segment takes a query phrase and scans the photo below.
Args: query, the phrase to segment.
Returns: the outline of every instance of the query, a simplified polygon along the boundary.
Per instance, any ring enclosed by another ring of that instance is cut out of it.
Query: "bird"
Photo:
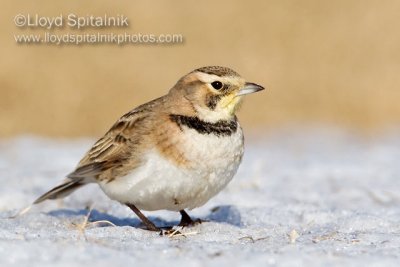
[[[137,107],[120,117],[104,135],[89,150],[79,162],[74,171],[67,175],[63,182],[35,200],[32,204],[37,204],[49,199],[61,199],[87,184],[96,183],[109,198],[129,207],[140,219],[148,231],[163,231],[142,213],[142,210],[149,211],[164,210],[175,211],[181,214],[180,226],[190,226],[200,222],[191,218],[185,210],[200,207],[226,187],[236,173],[244,153],[244,135],[236,114],[245,95],[261,91],[264,87],[255,83],[248,82],[232,69],[219,66],[208,66],[198,68],[183,76],[165,95]]]

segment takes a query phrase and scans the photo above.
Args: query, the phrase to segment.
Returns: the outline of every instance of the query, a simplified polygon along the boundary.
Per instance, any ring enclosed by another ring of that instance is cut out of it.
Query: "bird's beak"
[[[247,82],[243,88],[237,93],[237,96],[239,96],[254,93],[265,89],[265,88],[261,86],[254,83],[251,83]]]

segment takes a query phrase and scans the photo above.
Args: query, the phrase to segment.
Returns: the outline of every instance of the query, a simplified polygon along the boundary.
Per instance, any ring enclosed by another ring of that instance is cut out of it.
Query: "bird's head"
[[[232,118],[239,107],[242,99],[244,95],[263,90],[263,87],[254,83],[247,82],[237,73],[229,68],[217,66],[209,66],[197,69],[182,77],[175,86],[171,89],[171,93],[183,94],[183,97],[187,99],[195,110],[199,118],[205,121],[213,122],[221,120],[228,120]]]

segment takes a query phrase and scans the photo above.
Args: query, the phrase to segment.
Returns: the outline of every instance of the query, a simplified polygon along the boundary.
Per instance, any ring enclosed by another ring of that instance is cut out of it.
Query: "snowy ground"
[[[50,140],[28,137],[0,141],[0,266],[185,266],[400,266],[400,140],[396,134],[382,135],[378,138],[368,139],[330,129],[307,131],[284,131],[257,139],[248,137],[245,158],[237,175],[227,188],[203,207],[189,212],[193,216],[210,221],[194,227],[181,230],[187,236],[165,237],[140,229],[140,222],[129,209],[107,199],[95,185],[81,189],[63,201],[48,201],[33,208],[27,213],[15,219],[8,218],[27,205],[42,193],[58,183],[72,169],[94,140]],[[178,223],[179,215],[170,212],[145,213],[160,226]],[[111,221],[115,226],[92,223],[101,220]],[[94,207],[88,223],[84,224],[90,206]]]

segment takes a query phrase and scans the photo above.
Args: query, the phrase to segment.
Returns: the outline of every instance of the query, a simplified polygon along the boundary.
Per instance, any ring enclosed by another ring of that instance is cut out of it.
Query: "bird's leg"
[[[161,233],[161,229],[157,227],[142,213],[141,212],[135,205],[131,204],[126,204],[141,220],[145,225],[148,230],[153,231],[160,231]]]
[[[181,218],[181,222],[180,220],[179,226],[185,227],[188,226],[192,226],[198,224],[202,222],[200,219],[198,219],[194,221],[191,218],[185,211],[186,210],[180,210]]]

